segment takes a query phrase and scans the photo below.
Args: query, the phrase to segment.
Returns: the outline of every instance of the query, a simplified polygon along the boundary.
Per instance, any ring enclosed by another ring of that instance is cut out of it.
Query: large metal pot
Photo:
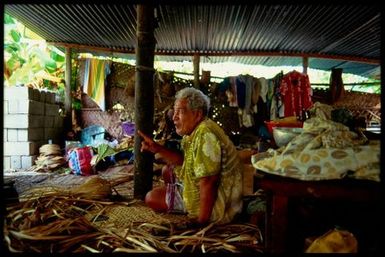
[[[274,140],[277,146],[280,147],[287,145],[293,138],[302,133],[303,129],[303,128],[283,127],[274,127],[273,130],[273,134]]]

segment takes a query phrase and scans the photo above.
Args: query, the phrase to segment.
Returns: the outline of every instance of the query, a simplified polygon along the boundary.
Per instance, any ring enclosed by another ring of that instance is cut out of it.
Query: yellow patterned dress
[[[198,217],[200,209],[199,204],[199,181],[202,177],[220,174],[220,181],[218,189],[218,195],[211,215],[210,222],[227,223],[231,221],[237,213],[241,212],[242,206],[242,179],[243,167],[241,163],[236,149],[230,139],[216,123],[209,119],[204,119],[189,136],[184,136],[181,143],[184,153],[184,161],[183,165],[175,170],[176,175],[184,184],[183,197],[187,211],[193,217]]]

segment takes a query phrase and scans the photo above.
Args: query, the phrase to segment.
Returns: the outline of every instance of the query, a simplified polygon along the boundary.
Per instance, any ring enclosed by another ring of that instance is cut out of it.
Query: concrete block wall
[[[56,97],[54,92],[42,91],[22,86],[4,87],[4,99],[3,104],[4,108],[4,129],[3,142],[4,156],[3,158],[4,170],[9,170],[26,169],[34,165],[35,161],[39,154],[39,148],[43,145],[48,143],[48,140],[52,140],[53,143],[60,144],[63,139],[63,117],[59,115],[59,106],[55,101]]]

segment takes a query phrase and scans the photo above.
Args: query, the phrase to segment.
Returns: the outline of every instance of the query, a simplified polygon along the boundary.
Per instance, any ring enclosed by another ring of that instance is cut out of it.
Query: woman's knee
[[[147,205],[154,210],[159,212],[163,212],[167,211],[166,196],[166,188],[164,187],[157,187],[147,193],[145,197],[145,201],[146,205]]]

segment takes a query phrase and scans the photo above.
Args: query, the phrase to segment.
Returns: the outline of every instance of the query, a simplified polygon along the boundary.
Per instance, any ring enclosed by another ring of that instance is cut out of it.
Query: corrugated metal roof
[[[254,4],[256,5],[160,5],[156,7],[158,26],[155,31],[157,60],[191,60],[191,55],[195,52],[211,57],[205,61],[215,63],[229,60],[245,64],[274,66],[287,65],[302,65],[302,56],[309,56],[309,68],[328,70],[334,67],[341,67],[346,72],[364,76],[379,76],[380,68],[380,7],[371,5],[297,5],[293,4],[275,5]],[[12,4],[5,6],[5,12],[17,19],[49,42],[86,46],[90,48],[103,48],[109,51],[134,53],[136,43],[136,9],[135,5],[117,4]]]

